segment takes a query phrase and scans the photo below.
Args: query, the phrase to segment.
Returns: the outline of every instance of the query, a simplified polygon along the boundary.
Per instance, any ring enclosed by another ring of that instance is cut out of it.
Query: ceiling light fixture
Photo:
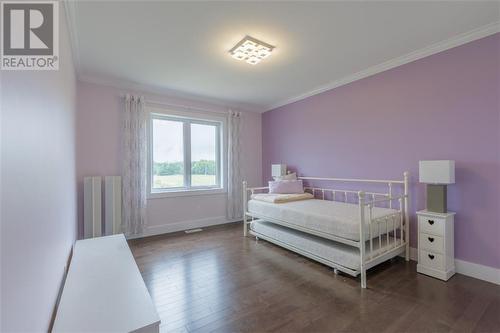
[[[271,45],[261,41],[249,36],[245,36],[242,40],[233,47],[229,52],[231,56],[235,59],[239,60],[243,60],[249,64],[254,65],[258,63],[262,60],[269,56],[275,47]]]

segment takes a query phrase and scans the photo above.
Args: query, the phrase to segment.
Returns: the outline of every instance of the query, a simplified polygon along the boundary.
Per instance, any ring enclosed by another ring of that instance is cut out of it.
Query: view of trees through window
[[[214,124],[209,124],[192,122],[188,120],[174,120],[157,118],[159,119],[153,119],[152,125],[153,135],[153,156],[152,167],[153,179],[152,189],[158,189],[200,187],[212,187],[218,185],[217,172],[218,164],[217,160],[218,150],[218,126]],[[187,155],[188,160],[186,162],[191,165],[190,175],[185,173],[184,166],[184,159]],[[184,141],[185,134],[184,131],[189,131],[190,144],[186,145]]]
[[[182,187],[182,177],[178,177],[183,174],[183,162],[175,162],[171,163],[165,162],[155,162],[153,166],[153,172],[155,177],[157,177],[158,182],[155,181],[155,184],[166,184],[166,187]],[[211,185],[215,184],[216,168],[216,164],[215,160],[201,160],[192,162],[191,168],[192,176],[192,182],[200,183],[204,183],[207,185]],[[175,184],[169,186],[167,184]]]
[[[191,138],[191,186],[212,186],[217,184],[216,177],[216,160],[217,126],[193,123],[190,128]]]

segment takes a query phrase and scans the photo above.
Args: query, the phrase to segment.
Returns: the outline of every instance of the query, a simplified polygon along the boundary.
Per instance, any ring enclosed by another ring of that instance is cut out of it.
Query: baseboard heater
[[[104,176],[104,194],[102,191],[102,177],[98,176],[92,176],[90,177],[84,177],[84,238],[91,238],[122,233],[122,193],[121,176]]]
[[[84,238],[89,238],[100,237],[102,234],[102,204],[101,185],[102,179],[98,176],[91,177],[84,177]]]

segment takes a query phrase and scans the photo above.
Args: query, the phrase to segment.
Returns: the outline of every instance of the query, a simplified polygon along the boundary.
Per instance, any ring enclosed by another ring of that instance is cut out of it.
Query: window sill
[[[212,195],[223,194],[227,191],[223,188],[211,188],[207,189],[198,189],[178,190],[159,192],[150,192],[147,199],[158,199],[165,198],[180,197],[184,197],[204,195]]]

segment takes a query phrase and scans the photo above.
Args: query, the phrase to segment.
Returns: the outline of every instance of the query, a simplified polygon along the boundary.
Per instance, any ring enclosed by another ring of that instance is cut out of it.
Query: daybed
[[[281,203],[263,201],[259,196],[268,191],[268,187],[248,188],[246,182],[243,183],[244,235],[248,233],[296,252],[329,266],[353,276],[361,275],[361,286],[366,289],[366,270],[376,265],[401,254],[405,253],[406,260],[409,260],[408,185],[408,172],[404,172],[403,180],[370,180],[306,177],[298,178],[312,184],[303,188],[313,194],[313,198],[295,201],[285,200],[269,200]],[[318,182],[338,182],[345,183],[386,184],[389,192],[369,192],[318,187],[312,186]],[[393,184],[402,186],[400,195],[393,195]]]

